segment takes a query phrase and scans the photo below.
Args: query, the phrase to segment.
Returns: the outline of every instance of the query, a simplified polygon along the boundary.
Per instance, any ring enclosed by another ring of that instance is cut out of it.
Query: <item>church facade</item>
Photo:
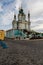
[[[14,15],[14,19],[12,23],[12,29],[6,31],[6,37],[12,38],[17,37],[26,37],[26,35],[29,31],[30,33],[30,13],[28,13],[28,21],[26,20],[26,16],[22,8],[20,8],[19,11],[18,18],[18,22],[16,19],[16,15]],[[27,33],[27,31],[28,31],[28,32]]]
[[[14,29],[18,29],[22,30],[26,29],[26,30],[30,31],[30,13],[28,13],[28,21],[26,21],[26,15],[24,13],[22,7],[19,11],[18,17],[18,21],[16,21],[16,15],[14,15],[14,19],[12,23],[12,28]]]

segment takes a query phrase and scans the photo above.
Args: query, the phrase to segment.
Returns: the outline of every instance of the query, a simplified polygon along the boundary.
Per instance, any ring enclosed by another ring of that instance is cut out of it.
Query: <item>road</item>
[[[29,40],[31,41],[27,40],[7,40],[7,39],[3,42],[5,42],[8,47],[9,48],[3,49],[0,45],[0,65],[43,65],[43,40]]]

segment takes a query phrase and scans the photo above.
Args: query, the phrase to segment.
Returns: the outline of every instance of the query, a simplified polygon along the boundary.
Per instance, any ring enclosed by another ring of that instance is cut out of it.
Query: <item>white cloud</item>
[[[8,30],[8,29],[12,28],[12,23],[14,16],[14,12],[10,11],[6,13],[1,17],[2,20],[0,25],[0,29]]]
[[[21,6],[22,2],[21,0],[16,0],[16,4],[15,5],[17,11]]]
[[[16,0],[14,2],[10,3],[8,6],[5,7],[4,5],[4,8],[2,7],[3,4],[2,3],[0,4],[0,11],[3,11],[4,12],[4,15],[2,15],[0,19],[1,19],[2,24],[4,24],[4,26],[8,27],[6,25],[10,25],[12,23],[12,20],[13,20],[13,16],[15,12],[17,16],[18,12],[20,6],[21,7],[21,4],[22,4],[22,6],[26,15],[28,14],[28,9],[30,11],[30,15],[31,15],[30,20],[31,21],[31,29],[36,30],[36,31],[40,29],[43,29],[43,25],[42,25],[43,24],[43,0],[26,0],[24,1],[24,0]],[[39,23],[39,22],[41,22]],[[42,23],[40,24],[40,23]],[[3,0],[4,1],[4,0]]]
[[[33,29],[36,31],[42,32],[39,30],[43,30],[43,24],[39,24],[39,25],[32,28]]]
[[[40,1],[35,2],[31,7],[30,10],[32,15],[36,15],[41,13],[42,11],[43,13],[43,2],[39,0]]]
[[[10,11],[6,13],[2,16],[2,23],[3,25],[7,25],[11,24],[12,20],[13,20],[14,12]]]
[[[0,12],[3,11],[2,4],[0,2]]]

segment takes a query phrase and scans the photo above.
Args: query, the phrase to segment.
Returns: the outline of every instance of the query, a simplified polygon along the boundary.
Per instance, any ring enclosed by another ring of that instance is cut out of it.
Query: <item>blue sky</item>
[[[24,0],[26,1],[22,0],[0,0],[0,31],[2,29],[7,30],[12,28],[12,23],[14,15],[15,13],[17,15],[20,7],[22,3],[22,6],[27,17],[28,11],[30,11],[30,17],[31,25],[31,29],[36,31],[43,32],[43,0]]]

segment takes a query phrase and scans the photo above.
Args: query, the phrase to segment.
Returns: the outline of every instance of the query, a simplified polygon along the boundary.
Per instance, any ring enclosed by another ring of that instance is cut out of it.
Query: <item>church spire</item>
[[[16,22],[16,14],[14,14],[14,19]]]
[[[28,21],[30,21],[30,12],[28,10]]]
[[[19,14],[24,14],[22,6],[22,2],[21,5],[19,9]]]

